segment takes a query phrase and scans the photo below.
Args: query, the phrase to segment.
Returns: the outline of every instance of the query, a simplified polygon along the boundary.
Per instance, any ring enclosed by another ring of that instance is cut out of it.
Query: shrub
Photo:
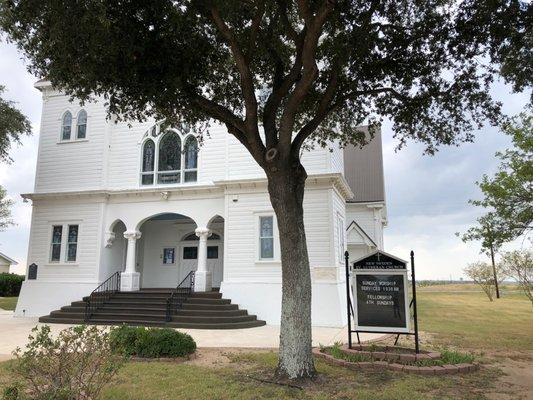
[[[173,330],[169,328],[155,328],[133,327],[124,325],[112,329],[110,333],[110,342],[112,350],[127,356],[135,356],[148,358],[171,357],[182,357],[193,353],[196,349],[196,343],[190,335]]]
[[[111,351],[109,344],[109,335],[96,327],[78,326],[63,330],[56,338],[52,337],[49,326],[34,327],[24,352],[19,347],[14,353],[16,359],[12,367],[13,371],[21,380],[21,388],[14,385],[4,392],[4,396],[10,399],[42,399],[89,400],[96,399],[104,386],[110,382],[124,362],[123,357]]]
[[[0,297],[9,297],[18,296],[20,292],[22,284],[25,278],[23,275],[20,275],[8,273],[0,273]]]

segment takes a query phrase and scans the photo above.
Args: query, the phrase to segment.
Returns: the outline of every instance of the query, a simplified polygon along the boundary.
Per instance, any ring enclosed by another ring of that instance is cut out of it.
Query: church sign
[[[352,294],[355,304],[355,331],[377,332],[410,333],[410,322],[407,273],[406,262],[383,252],[378,251],[353,263],[352,284]]]

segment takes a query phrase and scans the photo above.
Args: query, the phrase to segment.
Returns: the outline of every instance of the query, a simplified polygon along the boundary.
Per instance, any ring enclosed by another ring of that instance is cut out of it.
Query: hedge
[[[20,275],[8,273],[0,273],[0,297],[9,297],[18,296],[20,292],[22,284],[25,278],[23,275]]]
[[[146,358],[182,357],[195,352],[196,348],[196,343],[190,335],[173,330],[169,328],[154,328],[134,327],[123,325],[110,330],[110,345],[112,350],[128,356],[134,356]]]

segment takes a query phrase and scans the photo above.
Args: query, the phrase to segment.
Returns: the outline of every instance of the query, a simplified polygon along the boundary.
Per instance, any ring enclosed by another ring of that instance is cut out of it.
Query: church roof
[[[382,142],[381,132],[378,130],[375,134],[374,138],[366,145],[362,149],[352,145],[348,145],[344,150],[344,162],[345,178],[355,196],[347,201],[350,202],[385,202],[385,193],[383,163]]]
[[[18,265],[18,263],[17,262],[6,255],[0,252],[0,258],[2,258],[6,260],[9,264],[14,265]]]

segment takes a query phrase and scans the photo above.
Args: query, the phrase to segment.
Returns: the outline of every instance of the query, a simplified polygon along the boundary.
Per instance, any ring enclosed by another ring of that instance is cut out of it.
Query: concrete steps
[[[152,289],[145,289],[135,292],[121,292],[113,294],[99,309],[94,312],[89,321],[85,321],[85,308],[87,297],[80,301],[76,301],[39,319],[40,322],[51,323],[79,324],[83,323],[103,325],[118,325],[123,324],[139,326],[163,326],[177,328],[206,329],[238,329],[255,327],[265,325],[264,321],[258,320],[255,315],[248,315],[248,311],[239,309],[238,305],[232,304],[230,299],[223,299],[222,294],[216,291],[194,293],[180,297],[183,306],[171,316],[171,321],[166,322],[166,302],[173,289],[154,288]]]

